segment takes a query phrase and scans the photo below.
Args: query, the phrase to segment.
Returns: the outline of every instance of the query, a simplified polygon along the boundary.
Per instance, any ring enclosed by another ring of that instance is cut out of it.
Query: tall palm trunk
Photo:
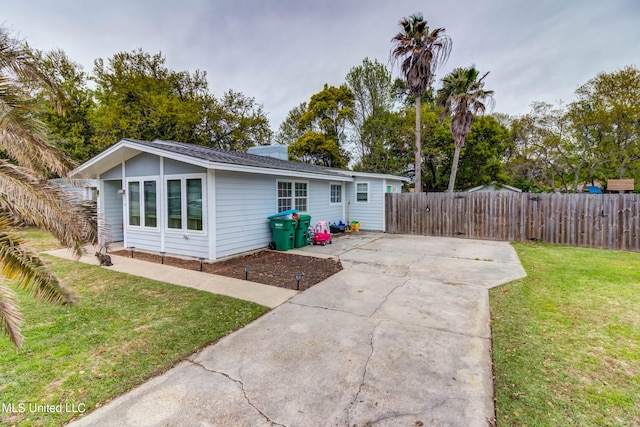
[[[448,188],[448,193],[453,193],[454,191],[455,180],[456,178],[461,148],[462,147],[457,144],[455,144],[454,158],[453,161],[450,178]]]
[[[421,141],[421,101],[419,96],[416,96],[415,105],[416,110],[415,141],[415,192],[422,192],[421,166],[422,164]]]

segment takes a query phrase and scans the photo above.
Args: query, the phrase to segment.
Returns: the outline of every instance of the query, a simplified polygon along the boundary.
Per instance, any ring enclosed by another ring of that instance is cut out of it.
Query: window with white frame
[[[307,197],[308,199],[307,183],[295,182],[294,204],[294,208],[302,212],[307,212]]]
[[[341,204],[342,202],[342,184],[332,184],[334,183],[330,184],[330,203],[333,204]]]
[[[182,177],[180,178],[170,178],[166,180],[167,214],[167,228],[170,230],[204,231],[203,199],[203,178],[199,177]]]
[[[308,182],[300,182],[278,181],[277,184],[277,202],[278,212],[280,212],[292,209],[296,209],[302,212],[307,212],[308,208]]]
[[[277,182],[278,188],[277,200],[278,204],[278,212],[286,211],[292,209],[292,182]]]
[[[369,201],[369,183],[367,182],[357,182],[356,185],[356,202],[364,203],[368,203]]]
[[[157,181],[154,179],[142,179],[140,180],[132,180],[128,181],[128,201],[129,205],[128,214],[128,226],[153,228],[157,228]]]

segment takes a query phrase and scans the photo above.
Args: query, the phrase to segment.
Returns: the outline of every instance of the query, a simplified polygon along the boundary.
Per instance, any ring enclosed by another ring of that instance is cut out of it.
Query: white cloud
[[[460,0],[445,3],[408,0],[318,0],[314,1],[274,0],[217,0],[164,0],[147,4],[118,0],[109,2],[89,2],[32,0],[3,5],[3,22],[38,49],[60,48],[90,71],[95,58],[106,59],[119,52],[141,48],[150,53],[164,52],[169,67],[175,70],[207,70],[211,91],[218,95],[229,89],[240,91],[262,104],[270,119],[272,128],[277,129],[289,110],[322,89],[324,83],[340,85],[351,68],[360,64],[366,56],[387,64],[391,38],[399,31],[398,20],[415,12],[423,12],[431,27],[444,27],[453,40],[453,50],[447,65],[438,71],[438,79],[456,67],[475,64],[480,71],[490,71],[486,87],[495,91],[496,111],[517,114],[526,113],[533,101],[571,101],[576,88],[602,72],[612,72],[637,62],[640,56],[640,3],[635,0],[572,0],[568,1]]]

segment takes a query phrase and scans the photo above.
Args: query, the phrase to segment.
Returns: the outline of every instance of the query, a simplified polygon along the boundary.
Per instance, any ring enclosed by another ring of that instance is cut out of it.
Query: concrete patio
[[[371,233],[355,233],[335,239],[332,245],[306,247],[299,252],[341,256],[344,270],[287,301],[256,321],[192,356],[164,374],[111,401],[73,424],[79,426],[113,425],[130,426],[229,426],[317,426],[321,425],[352,426],[416,426],[487,426],[494,416],[488,288],[526,275],[509,243]]]

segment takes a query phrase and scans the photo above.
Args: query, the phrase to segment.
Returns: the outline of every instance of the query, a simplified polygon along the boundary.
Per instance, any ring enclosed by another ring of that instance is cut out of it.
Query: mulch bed
[[[290,289],[296,289],[298,284],[295,276],[298,271],[303,274],[299,284],[299,290],[305,290],[338,272],[343,269],[340,260],[336,258],[330,259],[265,250],[247,255],[231,258],[227,260],[213,263],[203,262],[202,267],[203,272],[239,279],[245,279],[244,265],[249,265],[248,280],[264,284]],[[200,261],[165,256],[163,264],[198,271],[201,267]],[[157,254],[135,251],[133,255],[135,259],[158,263],[162,263],[162,257]],[[110,251],[110,254],[126,257],[131,257],[131,250]],[[114,263],[118,261],[114,259]]]

